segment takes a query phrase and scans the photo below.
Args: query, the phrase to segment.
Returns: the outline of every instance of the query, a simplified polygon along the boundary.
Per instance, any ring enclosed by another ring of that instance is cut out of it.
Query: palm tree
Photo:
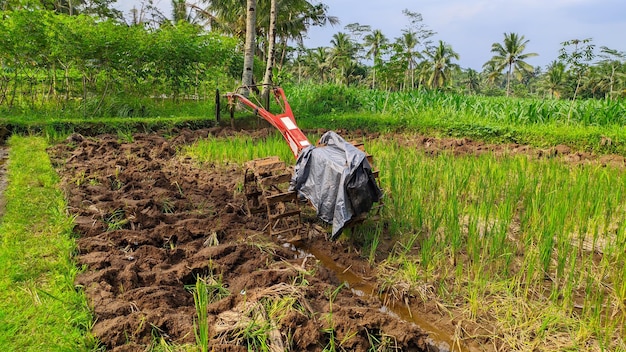
[[[544,85],[550,93],[550,97],[560,96],[560,92],[565,88],[565,63],[558,61],[552,61],[547,67],[547,71],[544,77]]]
[[[523,60],[539,55],[535,53],[523,53],[529,40],[525,40],[524,36],[520,36],[515,33],[504,33],[504,46],[500,43],[494,43],[493,42],[491,52],[497,53],[495,54],[490,61],[494,64],[495,71],[501,72],[502,70],[507,69],[506,82],[506,95],[510,96],[510,85],[511,77],[514,73],[516,77],[521,80],[524,72],[532,72],[534,68]]]
[[[271,8],[275,5],[277,18],[276,25],[277,36],[284,40],[292,39],[301,42],[303,37],[311,26],[323,26],[327,24],[335,25],[339,21],[336,17],[327,15],[328,7],[323,4],[313,4],[307,0],[293,0],[285,1],[277,0],[273,6],[270,0],[258,0],[257,19],[256,26],[258,35],[265,36],[269,31]],[[242,38],[245,32],[246,17],[245,0],[204,0],[203,3],[207,4],[204,11],[206,16],[211,18],[211,30],[236,36]]]
[[[422,57],[420,53],[415,50],[419,42],[418,38],[415,32],[409,31],[405,31],[401,37],[396,39],[395,47],[401,57],[406,63],[406,71],[405,78],[408,80],[410,77],[411,89],[415,87],[415,69],[417,65],[416,59]]]
[[[273,69],[275,61],[276,28],[277,16],[277,0],[271,0],[269,24],[268,35],[268,51],[265,74],[263,80],[262,101],[267,103],[266,109],[269,109],[269,85],[273,83]]]
[[[612,100],[614,93],[614,88],[619,81],[623,81],[625,75],[624,72],[619,72],[619,68],[624,67],[624,59],[626,59],[626,53],[603,46],[600,49],[600,56],[602,59],[599,64],[599,66],[604,68],[606,71],[610,71],[608,75],[606,75],[605,82],[608,98]]]
[[[372,58],[374,62],[372,80],[372,88],[375,88],[376,82],[376,66],[379,65],[381,52],[386,45],[388,44],[388,40],[381,30],[378,29],[368,34],[364,38],[364,47],[369,48],[365,57]]]
[[[201,9],[194,4],[187,3],[187,0],[171,0],[172,10],[172,20],[174,24],[181,22],[186,22],[191,24],[195,24],[202,25],[206,22],[207,18]]]
[[[350,38],[346,33],[340,32],[333,35],[331,42],[332,46],[331,51],[331,62],[335,68],[339,73],[337,79],[343,82],[348,69],[355,60],[358,51],[358,47]]]
[[[450,76],[450,70],[454,68],[458,68],[458,65],[452,63],[453,58],[459,60],[459,54],[454,51],[450,45],[440,40],[438,46],[432,51],[426,51],[425,54],[429,58],[428,65],[430,73],[428,80],[428,85],[433,89],[437,89],[443,87],[448,83]]]
[[[470,68],[465,71],[465,76],[462,82],[467,90],[470,94],[474,94],[478,92],[480,89],[480,81],[481,81],[479,73],[475,70]]]
[[[330,56],[329,49],[324,47],[319,47],[309,51],[306,60],[306,73],[309,78],[314,77],[318,77],[324,84],[327,80],[327,75],[330,69],[330,63],[331,59]]]
[[[272,51],[268,48],[270,41],[270,23],[275,23],[275,34],[283,48],[277,67],[281,68],[285,58],[288,39],[293,39],[300,44],[311,26],[323,26],[327,24],[333,25],[338,23],[338,18],[327,15],[328,7],[323,4],[313,4],[307,0],[291,0],[287,1],[277,0],[273,3],[269,0],[258,0],[257,4],[255,34],[259,38],[266,38],[267,47],[259,48],[255,47],[256,51],[265,59],[262,55],[268,55]],[[201,12],[204,17],[208,19],[209,25],[212,31],[228,34],[243,39],[246,33],[246,0],[202,0],[206,6]],[[271,21],[272,11],[276,17],[276,22]],[[270,10],[275,6],[275,11]]]

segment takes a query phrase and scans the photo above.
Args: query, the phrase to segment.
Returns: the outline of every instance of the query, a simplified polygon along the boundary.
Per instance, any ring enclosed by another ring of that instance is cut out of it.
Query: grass
[[[188,128],[195,129],[215,126],[215,120],[213,114],[207,114],[188,116],[184,115],[159,117],[133,117],[123,118],[119,117],[99,118],[61,118],[46,116],[24,117],[0,117],[0,131],[5,128],[9,132],[13,134],[32,135],[38,135],[45,136],[48,141],[55,142],[62,140],[72,133],[80,133],[88,136],[102,134],[116,134],[123,140],[128,140],[132,133],[146,133],[160,131],[164,133],[176,129]]]
[[[92,325],[92,318],[83,293],[74,287],[74,279],[79,270],[73,260],[72,253],[76,250],[72,230],[72,219],[66,213],[66,206],[63,195],[57,188],[58,177],[52,168],[45,150],[47,146],[44,138],[12,136],[9,141],[10,151],[10,161],[8,165],[8,187],[5,193],[6,201],[6,211],[0,224],[0,267],[2,271],[0,278],[0,346],[9,351],[83,351],[96,350],[98,343],[89,333]]]
[[[222,282],[221,277],[212,275],[212,272],[207,278],[198,277],[195,286],[193,290],[193,294],[197,317],[197,322],[194,323],[195,329],[196,342],[201,352],[207,352],[208,350],[210,336],[209,335],[209,330],[207,308],[209,304],[216,302],[229,295],[230,293]]]

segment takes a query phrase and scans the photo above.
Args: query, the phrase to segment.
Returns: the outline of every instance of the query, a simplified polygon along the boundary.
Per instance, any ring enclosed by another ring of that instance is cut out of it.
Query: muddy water
[[[0,145],[0,218],[4,214],[5,208],[5,203],[4,192],[6,188],[7,184],[7,179],[6,170],[7,172],[6,164],[8,160],[8,149],[4,146]]]
[[[323,265],[334,273],[339,280],[347,284],[347,285],[355,295],[362,296],[367,295],[371,297],[377,297],[383,302],[391,302],[395,301],[385,294],[379,294],[375,286],[369,283],[364,279],[356,274],[348,268],[343,267],[327,255],[321,249],[310,246],[305,243],[299,242],[294,244],[293,250],[297,251],[299,256],[305,256],[310,255],[314,257]],[[445,333],[425,320],[413,314],[407,306],[400,304],[383,304],[381,310],[402,320],[416,324],[420,328],[428,333],[429,337],[429,343],[434,350],[442,352],[453,351],[466,352],[470,350],[464,346],[454,342],[449,333]]]

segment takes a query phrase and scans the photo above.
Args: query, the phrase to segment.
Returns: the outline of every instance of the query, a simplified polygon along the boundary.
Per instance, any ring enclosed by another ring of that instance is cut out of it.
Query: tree
[[[547,71],[544,77],[544,81],[543,85],[546,87],[549,92],[551,97],[559,97],[561,92],[565,87],[565,63],[558,61],[552,61],[547,67]]]
[[[347,73],[355,61],[356,55],[358,51],[358,47],[350,38],[346,33],[341,32],[334,34],[331,40],[332,47],[331,48],[331,63],[338,72],[336,79],[342,82],[346,82]]]
[[[306,73],[309,78],[313,77],[317,77],[319,82],[325,83],[328,78],[328,72],[330,71],[330,67],[331,56],[329,52],[329,48],[319,47],[308,51],[306,62]]]
[[[256,0],[247,0],[246,7],[247,11],[245,44],[244,55],[244,64],[242,78],[242,85],[244,86],[243,95],[248,97],[249,93],[249,88],[247,88],[253,84],[253,68],[255,47],[256,31]]]
[[[378,29],[368,34],[364,38],[364,46],[367,50],[366,55],[367,58],[372,58],[373,60],[372,88],[375,88],[376,84],[376,67],[380,65],[380,56],[383,49],[388,43],[389,41],[386,37],[381,30]]]
[[[615,94],[614,88],[619,81],[623,81],[625,76],[624,72],[619,72],[619,69],[625,66],[623,62],[626,58],[626,53],[603,46],[601,46],[599,57],[603,59],[599,62],[599,66],[606,69],[608,75],[603,75],[607,92],[606,96],[611,100]]]
[[[400,38],[397,38],[394,47],[396,52],[405,63],[405,87],[407,86],[406,81],[410,81],[410,87],[412,90],[415,86],[415,69],[417,65],[417,58],[421,58],[422,56],[416,49],[419,42],[416,33],[409,31],[405,31]]]
[[[427,49],[430,47],[430,38],[436,33],[427,28],[423,23],[423,19],[420,13],[410,11],[406,9],[402,12],[409,19],[409,24],[402,31],[402,36],[396,39],[393,48],[395,54],[391,59],[398,59],[403,61],[405,66],[405,89],[409,80],[411,89],[415,88],[415,71],[418,65],[417,59],[423,58],[418,47],[420,45]]]
[[[575,39],[567,41],[561,43],[562,46],[560,50],[559,59],[566,63],[574,73],[576,80],[576,86],[568,113],[568,123],[570,119],[574,101],[576,100],[581,84],[584,75],[587,71],[589,67],[589,64],[595,56],[594,51],[595,45],[591,43],[593,39],[589,38],[584,39]]]
[[[470,68],[465,71],[465,73],[462,82],[466,89],[470,94],[474,94],[480,91],[480,82],[481,80],[479,74],[476,70]]]
[[[194,4],[187,3],[187,0],[171,0],[172,12],[172,21],[176,24],[182,22],[186,22],[191,24],[204,25],[208,20],[203,10]],[[162,16],[161,15],[163,23],[164,22],[170,21],[163,16]]]
[[[427,27],[423,22],[423,18],[421,14],[416,12],[408,11],[410,10],[406,9],[402,11],[409,21],[409,25],[402,32],[411,32],[415,36],[418,43],[422,45],[426,49],[430,48],[431,43],[430,38],[436,34],[435,32],[427,28]]]
[[[500,43],[494,43],[493,42],[491,52],[497,53],[490,60],[494,67],[495,71],[500,72],[505,69],[507,70],[506,79],[506,95],[510,96],[510,85],[512,74],[519,80],[522,79],[524,73],[532,72],[535,68],[524,61],[525,59],[539,55],[535,53],[524,53],[529,40],[525,40],[524,36],[520,36],[515,33],[504,33],[504,45]]]
[[[453,58],[459,60],[459,54],[454,51],[450,45],[440,40],[438,45],[434,51],[426,51],[425,54],[430,59],[428,62],[428,66],[430,73],[428,80],[428,85],[433,89],[438,89],[446,86],[449,82],[451,69],[458,68],[457,64],[452,63]]]

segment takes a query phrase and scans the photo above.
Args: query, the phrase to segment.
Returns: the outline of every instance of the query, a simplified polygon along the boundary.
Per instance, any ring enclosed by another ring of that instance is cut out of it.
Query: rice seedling
[[[324,346],[323,351],[334,352],[340,350],[341,346],[347,341],[354,337],[358,332],[346,333],[345,336],[340,340],[337,339],[337,334],[333,319],[333,304],[336,298],[339,293],[344,287],[346,283],[344,282],[337,287],[333,290],[329,290],[325,293],[329,301],[329,310],[325,316],[326,322],[328,326],[321,331],[327,334],[328,343]]]
[[[468,157],[453,157],[445,153],[434,156],[394,146],[392,142],[386,141],[368,146],[382,170],[388,170],[380,180],[390,196],[385,205],[384,216],[389,222],[392,235],[402,243],[401,254],[391,253],[385,263],[396,269],[398,282],[408,281],[407,286],[414,288],[425,282],[439,288],[439,298],[453,304],[455,299],[465,297],[468,319],[481,319],[488,316],[504,323],[510,316],[500,316],[484,309],[496,298],[509,297],[509,305],[522,298],[547,309],[561,309],[564,313],[576,311],[576,324],[585,324],[590,330],[594,341],[608,341],[607,346],[619,346],[624,336],[612,330],[607,337],[608,326],[625,322],[623,298],[625,254],[623,250],[624,242],[626,201],[622,170],[589,166],[568,166],[553,160],[531,161],[523,156],[498,157],[487,155]],[[557,331],[574,341],[578,338],[558,323]],[[544,342],[552,338],[546,332],[538,338]]]
[[[194,323],[196,342],[202,352],[207,352],[210,337],[209,332],[207,309],[208,305],[227,297],[230,293],[223,283],[220,276],[213,273],[213,265],[209,262],[209,274],[205,277],[197,277],[195,285],[187,288],[192,291],[196,310],[197,319]]]
[[[196,142],[191,146],[184,149],[184,153],[194,158],[201,163],[214,163],[218,164],[223,163],[236,163],[242,165],[246,162],[254,159],[277,155],[284,161],[290,164],[294,162],[293,156],[289,148],[282,137],[278,132],[262,139],[254,139],[249,136],[243,136],[224,138],[220,138],[210,137]]]

